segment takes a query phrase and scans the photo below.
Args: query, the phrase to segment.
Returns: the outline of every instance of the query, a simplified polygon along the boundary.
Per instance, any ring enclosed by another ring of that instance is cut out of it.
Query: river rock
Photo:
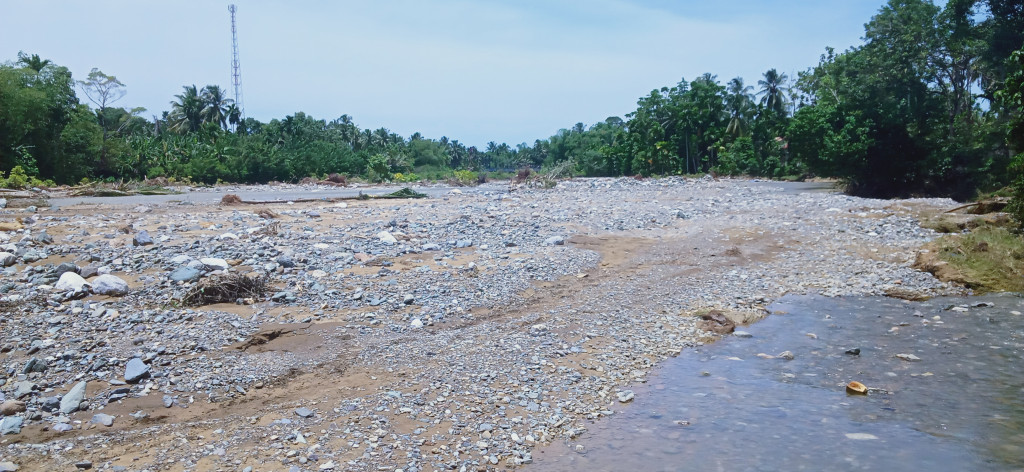
[[[104,274],[93,280],[91,284],[93,293],[102,295],[121,296],[126,295],[129,291],[128,284],[122,279],[113,275],[108,274]]]
[[[0,252],[0,266],[9,267],[13,265],[17,262],[17,258],[15,255],[8,252]]]
[[[62,397],[60,403],[60,413],[65,414],[69,414],[78,410],[80,405],[84,400],[86,392],[87,382],[85,381],[81,381],[74,385],[71,390]]]
[[[133,358],[126,365],[124,377],[125,381],[129,383],[136,383],[150,375],[150,366],[144,363],[142,359],[138,358]]]
[[[8,416],[0,420],[0,435],[19,434],[24,420],[20,417],[16,416]]]
[[[564,237],[560,236],[553,236],[545,239],[545,245],[552,246],[560,245],[564,245],[565,241]]]
[[[295,410],[295,414],[299,416],[304,418],[308,418],[314,416],[314,412],[310,409],[305,407],[300,407]]]
[[[70,292],[79,293],[84,292],[92,285],[77,273],[68,271],[61,274],[54,288],[58,291],[63,292]]]
[[[36,386],[33,382],[25,380],[14,383],[15,389],[14,395],[16,399],[20,399],[26,396],[30,395]]]
[[[0,472],[16,472],[19,470],[19,466],[13,462],[5,461],[0,463]],[[6,201],[4,205],[6,207]]]
[[[25,402],[16,400],[5,400],[0,406],[0,416],[10,416],[26,411],[26,406]]]
[[[219,270],[224,271],[228,270],[230,266],[225,259],[208,257],[209,258],[202,258],[198,261],[209,271],[214,271]]]
[[[202,274],[198,269],[186,266],[181,266],[170,273],[169,278],[175,282],[192,282],[198,280]]]
[[[90,421],[90,422],[94,424],[98,424],[109,427],[113,424],[115,417],[107,414],[100,413],[94,415]]]
[[[34,357],[27,361],[23,369],[22,373],[26,374],[33,373],[41,373],[46,371],[49,366],[45,360]]]
[[[619,402],[623,403],[627,403],[633,400],[635,396],[634,392],[631,390],[625,390],[617,393],[616,395]]]
[[[153,240],[146,230],[141,230],[134,236],[133,241],[133,246],[145,246],[154,244]]]
[[[388,245],[395,244],[399,241],[388,231],[382,231],[377,234],[378,239],[383,243]]]

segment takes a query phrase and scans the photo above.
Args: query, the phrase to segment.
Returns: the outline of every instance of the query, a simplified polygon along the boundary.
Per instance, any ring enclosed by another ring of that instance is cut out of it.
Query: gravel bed
[[[0,426],[0,470],[68,470],[339,470],[497,470],[531,463],[534,447],[580,435],[588,423],[629,407],[634,388],[656,375],[659,362],[717,337],[697,328],[694,311],[711,308],[763,317],[765,305],[785,294],[930,296],[963,292],[911,267],[919,247],[938,235],[918,225],[921,216],[956,206],[947,199],[873,200],[828,193],[798,193],[779,185],[734,180],[621,178],[565,180],[552,189],[509,189],[507,182],[445,192],[427,199],[228,206],[174,202],[143,206],[100,205],[2,210],[0,220],[21,221],[21,230],[0,232],[0,396],[6,416]],[[264,277],[272,288],[265,294],[202,307],[183,307],[183,295],[228,274]]]

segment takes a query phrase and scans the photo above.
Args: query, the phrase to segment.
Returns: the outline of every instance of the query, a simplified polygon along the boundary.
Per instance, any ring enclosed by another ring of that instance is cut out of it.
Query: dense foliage
[[[591,176],[716,173],[788,178],[815,176],[842,178],[852,193],[875,196],[942,195],[964,198],[1014,182],[1024,200],[1024,157],[1011,158],[1024,149],[1021,103],[1022,53],[1012,54],[1024,45],[1024,8],[1018,0],[949,0],[942,8],[926,0],[891,0],[866,25],[864,43],[840,53],[828,48],[817,65],[792,78],[771,68],[749,86],[740,76],[723,83],[710,73],[649,92],[625,118],[613,117],[589,127],[581,123],[528,145],[490,142],[481,150],[444,137],[434,140],[416,133],[406,139],[384,128],[362,130],[347,114],[329,122],[300,112],[265,123],[245,117],[219,86],[185,86],[161,116],[143,117],[144,110],[116,107],[128,89],[117,78],[94,69],[84,81],[74,81],[67,69],[34,55],[20,54],[16,61],[0,65],[0,171],[8,173],[18,165],[26,175],[72,184],[84,178],[142,179],[163,176],[203,182],[230,181],[243,182],[290,181],[336,173],[376,180],[410,181],[422,178],[457,178],[453,171],[512,171],[522,167],[573,168],[577,174]],[[93,106],[81,103],[76,86]]]

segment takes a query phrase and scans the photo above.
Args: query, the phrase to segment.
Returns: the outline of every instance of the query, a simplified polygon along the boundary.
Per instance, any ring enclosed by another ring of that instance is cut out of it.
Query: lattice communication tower
[[[236,21],[236,5],[232,4],[228,6],[231,17],[232,51],[232,81],[234,92],[234,98],[235,104],[239,111],[240,116],[244,118],[244,110],[241,83],[240,63],[239,59]]]

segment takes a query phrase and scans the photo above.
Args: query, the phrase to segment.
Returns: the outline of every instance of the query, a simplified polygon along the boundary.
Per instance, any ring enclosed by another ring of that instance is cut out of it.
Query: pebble
[[[314,416],[314,412],[310,409],[305,407],[301,407],[294,410],[295,414],[301,417],[305,418],[309,418]]]
[[[128,383],[136,383],[145,378],[149,377],[151,368],[141,358],[132,358],[126,365],[124,373],[124,380]]]

